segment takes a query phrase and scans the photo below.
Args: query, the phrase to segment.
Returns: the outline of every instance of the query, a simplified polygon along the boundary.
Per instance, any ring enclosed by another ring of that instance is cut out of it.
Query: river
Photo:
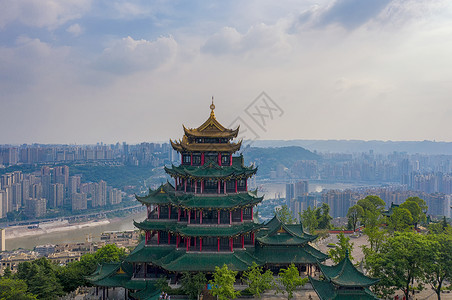
[[[74,230],[51,233],[33,236],[29,236],[9,239],[6,240],[6,250],[12,250],[20,248],[31,249],[38,245],[49,244],[56,244],[71,243],[84,242],[89,234],[93,236],[93,241],[99,241],[101,233],[107,231],[119,231],[132,230],[136,229],[133,224],[133,220],[140,221],[146,219],[146,212],[145,210],[138,213],[129,215],[124,218],[114,220],[110,223],[93,227],[82,228],[78,230]]]

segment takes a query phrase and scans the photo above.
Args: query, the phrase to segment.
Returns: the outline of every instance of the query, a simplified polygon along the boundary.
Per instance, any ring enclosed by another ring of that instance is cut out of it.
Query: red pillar
[[[234,239],[230,238],[230,251],[233,252],[233,240]]]
[[[241,222],[243,222],[243,208],[241,208]]]
[[[169,209],[168,212],[168,219],[171,219],[171,205],[169,205],[168,208]]]
[[[220,194],[220,180],[218,180],[218,194]]]
[[[179,248],[180,238],[180,236],[177,236],[176,239],[176,248]]]
[[[201,180],[201,194],[204,193],[204,180]]]
[[[190,238],[186,238],[186,251],[189,251]]]
[[[187,180],[185,177],[184,182],[184,191],[186,194],[187,186]]]
[[[230,223],[228,224],[232,224],[232,211],[229,211],[230,215],[229,221]]]
[[[177,177],[175,177],[175,189],[177,192]]]
[[[230,166],[232,166],[232,154],[230,154]]]
[[[158,219],[160,219],[160,204],[158,207]]]
[[[202,153],[201,156],[201,165],[204,165],[204,153]]]
[[[245,179],[245,191],[247,191],[247,179]]]
[[[190,164],[192,167],[193,163],[193,153],[189,154],[191,155],[191,159]]]
[[[254,240],[255,236],[254,237],[254,231],[251,235],[253,245],[254,244]]]
[[[190,224],[191,216],[191,212],[192,211],[188,210],[188,224]]]
[[[170,245],[171,238],[171,234],[169,232],[168,234],[168,245]]]
[[[244,237],[242,234],[241,240],[242,248],[244,248]]]
[[[219,249],[217,249],[219,253],[220,249],[220,238],[217,238],[217,247]]]
[[[202,210],[200,210],[200,224],[202,224],[202,218],[203,214]]]
[[[148,231],[146,231],[145,234],[145,244],[148,244],[148,240],[149,234],[148,236]]]
[[[200,238],[199,242],[200,246],[200,253],[202,250],[202,239],[200,236],[199,240]]]
[[[219,151],[218,156],[218,165],[221,166],[221,155]]]
[[[235,193],[239,192],[238,191],[237,182],[237,178],[235,181]]]

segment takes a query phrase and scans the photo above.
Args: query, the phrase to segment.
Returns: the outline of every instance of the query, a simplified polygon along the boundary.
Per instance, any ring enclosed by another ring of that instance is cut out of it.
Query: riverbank
[[[8,251],[21,248],[26,249],[33,249],[36,245],[51,244],[80,243],[86,241],[89,236],[92,241],[100,241],[101,234],[106,231],[125,231],[138,229],[133,224],[133,220],[140,221],[146,218],[146,211],[139,212],[130,214],[122,218],[117,217],[109,219],[86,221],[79,223],[69,223],[62,221],[57,222],[42,228],[41,224],[38,229],[28,229],[27,226],[19,226],[23,228],[8,227],[6,230],[7,237],[6,242],[6,248]]]

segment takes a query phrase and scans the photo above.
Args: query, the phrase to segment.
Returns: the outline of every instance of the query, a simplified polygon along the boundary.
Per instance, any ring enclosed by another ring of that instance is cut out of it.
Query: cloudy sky
[[[35,0],[0,0],[0,143],[72,143],[165,141],[182,136],[182,123],[189,127],[197,127],[208,117],[211,97],[215,96],[216,116],[225,125],[241,123],[245,131],[261,139],[324,139],[433,140],[452,141],[452,1],[394,0],[210,1]]]

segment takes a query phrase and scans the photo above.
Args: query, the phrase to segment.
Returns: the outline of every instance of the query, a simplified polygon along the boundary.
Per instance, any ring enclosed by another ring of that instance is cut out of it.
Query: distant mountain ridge
[[[273,148],[295,146],[302,147],[311,151],[339,153],[353,153],[368,152],[372,150],[376,153],[381,153],[385,154],[395,152],[406,152],[409,154],[414,154],[447,155],[452,155],[452,142],[420,141],[385,141],[373,140],[369,141],[359,140],[255,140],[252,145],[254,147]]]

